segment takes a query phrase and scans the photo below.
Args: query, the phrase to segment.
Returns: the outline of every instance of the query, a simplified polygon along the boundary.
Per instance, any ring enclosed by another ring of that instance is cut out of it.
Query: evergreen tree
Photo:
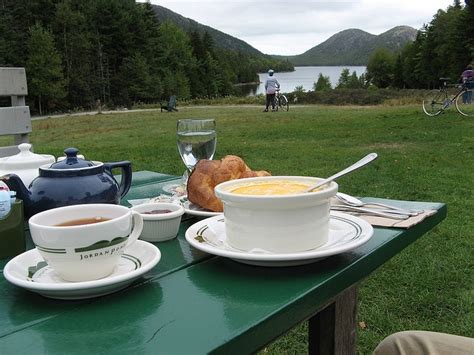
[[[349,81],[350,77],[350,72],[348,68],[343,68],[343,70],[342,70],[339,78],[338,83],[336,86],[336,89],[347,88],[348,86]]]
[[[122,102],[129,106],[134,103],[141,102],[151,102],[159,99],[161,92],[160,84],[152,80],[149,66],[145,58],[141,54],[137,53],[131,57],[124,59],[120,71],[121,86],[120,95],[120,102]]]
[[[347,84],[347,88],[352,89],[356,89],[364,87],[361,84],[360,80],[357,75],[356,71],[353,71],[348,80]]]
[[[370,56],[369,61],[367,67],[367,79],[374,85],[380,88],[384,88],[388,87],[391,83],[393,75],[393,70],[394,60],[392,54],[387,50],[383,48],[379,48]]]
[[[217,62],[212,56],[210,52],[207,52],[204,60],[203,65],[205,76],[203,80],[207,97],[214,97],[218,96],[219,92],[218,73]]]
[[[423,33],[424,32],[418,31],[417,37],[413,43],[409,43],[404,47],[402,51],[403,65],[403,77],[404,83],[407,88],[416,88],[423,87],[423,82],[420,73],[418,69],[418,53],[420,53],[420,49]]]
[[[57,52],[62,60],[60,64],[64,77],[63,83],[66,96],[61,102],[65,108],[92,107],[99,98],[104,104],[119,105],[128,105],[136,101],[154,102],[174,94],[183,99],[190,97],[227,95],[235,93],[234,84],[258,81],[257,72],[266,71],[270,68],[277,70],[293,70],[291,62],[275,60],[269,56],[253,55],[218,48],[209,32],[186,34],[174,24],[159,24],[154,8],[149,2],[137,3],[133,0],[7,0],[0,3],[0,65],[11,66],[27,66],[27,43],[30,37],[29,29],[37,23],[53,38]],[[53,99],[41,100],[41,104],[53,105]]]
[[[91,106],[99,96],[94,91],[94,82],[95,76],[91,64],[93,60],[93,55],[91,39],[92,35],[89,30],[86,15],[76,1],[70,0],[64,0],[57,4],[53,27],[55,29],[57,46],[61,51],[63,62],[63,69],[67,87],[67,95],[68,101],[71,107],[84,107]]]
[[[0,16],[0,33],[2,33],[2,36],[0,36],[0,67],[8,65],[7,55],[9,42],[7,40],[5,35],[8,29],[8,23],[7,18],[5,13],[1,13]]]
[[[43,111],[43,103],[46,103],[46,109],[50,109],[60,99],[66,95],[64,88],[64,82],[61,64],[61,57],[54,45],[53,37],[51,33],[43,28],[40,24],[37,24],[30,29],[30,37],[27,42],[28,55],[26,67],[29,91],[30,95],[37,98],[38,108],[40,115]]]
[[[207,52],[209,52],[215,59],[215,51],[214,53],[215,44],[213,39],[211,35],[206,31],[203,36],[202,43],[203,46]]]
[[[466,1],[466,5],[460,15],[460,19],[459,24],[458,31],[461,35],[459,40],[462,47],[462,52],[463,54],[459,64],[464,66],[470,63],[474,63],[474,4],[472,0],[470,1]]]
[[[399,89],[404,88],[405,83],[404,85],[403,66],[403,61],[401,53],[400,52],[397,56],[394,66],[393,71],[393,77],[392,86]]]
[[[163,66],[166,69],[164,73],[164,92],[165,96],[176,95],[183,99],[189,98],[191,93],[190,88],[189,76],[196,70],[196,64],[192,54],[192,49],[189,41],[189,37],[178,27],[170,21],[166,21],[160,25],[159,30],[162,42],[163,53],[160,59]]]
[[[329,76],[325,76],[321,73],[320,72],[317,80],[318,81],[313,84],[313,90],[316,91],[327,91],[332,89],[332,87]]]

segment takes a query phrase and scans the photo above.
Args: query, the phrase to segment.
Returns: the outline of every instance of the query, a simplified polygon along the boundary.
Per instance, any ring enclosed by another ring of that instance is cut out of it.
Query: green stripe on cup
[[[86,252],[101,249],[115,245],[119,244],[127,240],[128,236],[126,237],[122,237],[114,238],[113,240],[109,241],[104,240],[102,241],[97,242],[87,247],[75,248],[75,252]]]
[[[66,254],[66,250],[64,249],[59,249],[43,247],[38,245],[35,247],[41,251],[49,253],[58,254]]]

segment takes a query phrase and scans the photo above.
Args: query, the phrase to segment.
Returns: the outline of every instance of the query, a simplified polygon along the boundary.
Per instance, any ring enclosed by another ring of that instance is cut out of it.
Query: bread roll
[[[205,209],[216,212],[223,212],[223,207],[222,202],[215,196],[214,187],[223,182],[236,179],[261,176],[268,176],[271,174],[266,171],[252,171],[239,156],[229,155],[220,160],[200,160],[196,165],[188,180],[187,187],[187,195],[189,201]]]

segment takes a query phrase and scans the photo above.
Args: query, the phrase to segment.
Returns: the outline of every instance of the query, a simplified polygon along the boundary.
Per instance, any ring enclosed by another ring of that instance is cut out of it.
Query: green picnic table
[[[383,228],[375,227],[373,236],[370,241],[352,251],[333,256],[311,264],[288,267],[260,267],[243,264],[226,258],[210,255],[195,249],[188,244],[183,235],[187,228],[203,218],[184,215],[178,237],[173,240],[156,244],[162,253],[162,258],[156,267],[124,289],[105,296],[82,300],[64,300],[50,299],[10,284],[1,274],[0,281],[0,354],[34,353],[63,354],[85,353],[192,354],[220,353],[231,354],[245,354],[257,351],[303,321],[309,320],[309,352],[314,354],[355,353],[356,313],[358,285],[372,272],[441,222],[446,216],[446,207],[443,203],[396,201],[388,201],[401,207],[433,209],[438,211],[410,229]],[[177,180],[176,176],[144,171],[134,173],[132,187],[125,200],[153,197],[162,193],[163,186]],[[0,260],[2,270],[8,260]]]

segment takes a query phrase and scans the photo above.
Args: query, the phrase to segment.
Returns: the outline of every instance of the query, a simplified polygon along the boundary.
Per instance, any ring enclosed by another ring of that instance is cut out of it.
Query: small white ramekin
[[[216,196],[222,200],[224,207],[225,226],[227,243],[234,248],[246,251],[261,249],[276,253],[286,253],[299,252],[316,248],[326,243],[328,239],[330,214],[330,198],[336,195],[338,188],[337,183],[333,182],[321,189],[314,192],[283,195],[249,195],[237,194],[230,192],[239,186],[255,183],[270,182],[278,180],[299,182],[313,185],[322,179],[319,178],[296,176],[269,176],[234,180],[221,183],[215,187]]]
[[[133,206],[131,209],[141,214],[143,221],[143,228],[140,239],[152,242],[159,242],[169,240],[175,238],[178,232],[182,216],[185,212],[184,207],[178,204],[163,202],[158,202],[154,203],[149,203]],[[170,210],[171,212],[159,214],[146,214],[143,212],[149,212],[153,210]]]

